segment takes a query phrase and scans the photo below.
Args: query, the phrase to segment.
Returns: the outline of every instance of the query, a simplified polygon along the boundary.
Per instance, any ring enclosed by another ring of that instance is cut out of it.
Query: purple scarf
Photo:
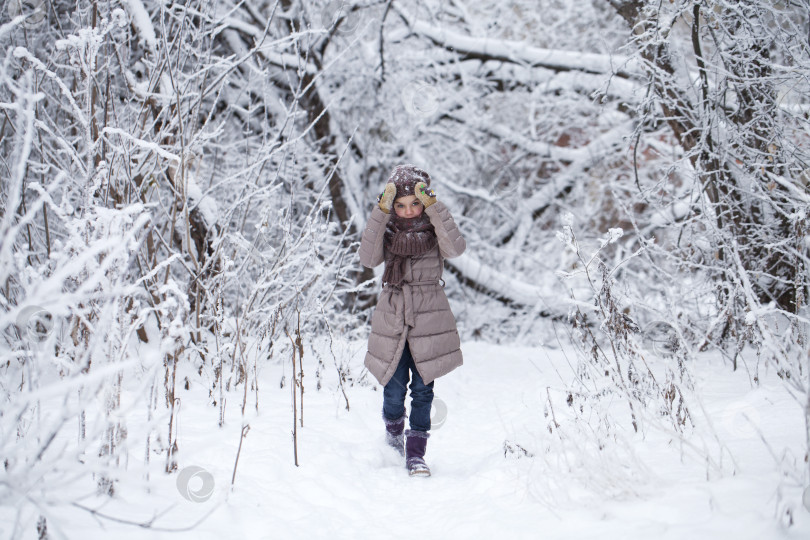
[[[408,258],[425,254],[437,245],[437,239],[434,228],[430,222],[429,216],[423,212],[418,218],[406,219],[393,214],[388,222],[384,237],[384,244],[386,251],[385,269],[383,276],[383,283],[397,287],[401,287],[404,279],[405,264]]]

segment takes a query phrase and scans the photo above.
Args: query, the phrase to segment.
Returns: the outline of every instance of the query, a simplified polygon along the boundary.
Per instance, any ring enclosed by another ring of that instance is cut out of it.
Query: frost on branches
[[[206,386],[213,425],[222,426],[228,410],[239,408],[247,435],[246,409],[260,407],[259,373],[263,365],[302,360],[305,348],[316,339],[364,339],[379,282],[355,257],[359,235],[392,166],[415,162],[431,173],[438,198],[450,207],[469,245],[464,257],[447,261],[446,288],[463,338],[535,344],[553,339],[559,329],[579,351],[580,385],[569,388],[571,400],[604,420],[596,440],[622,421],[639,430],[660,429],[686,440],[696,421],[689,365],[707,351],[720,351],[731,369],[748,369],[754,386],[767,369],[778,374],[805,417],[810,448],[810,368],[808,350],[808,130],[810,57],[806,2],[599,0],[352,2],[284,0],[159,2],[155,0],[51,0],[44,11],[23,2],[0,13],[0,382],[4,499],[19,511],[19,530],[54,529],[40,511],[72,484],[114,497],[125,469],[148,481],[183,466],[179,389],[193,383]],[[346,408],[345,386],[363,380],[332,353]],[[304,395],[301,370],[291,377],[295,411]],[[810,466],[800,459],[789,473],[810,478]],[[129,413],[146,419],[136,426]]]

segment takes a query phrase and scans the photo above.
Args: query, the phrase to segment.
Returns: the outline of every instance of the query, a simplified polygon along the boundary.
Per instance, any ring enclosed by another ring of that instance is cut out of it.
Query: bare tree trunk
[[[702,17],[699,4],[694,4],[692,12],[692,46],[701,79],[701,102],[696,105],[688,100],[683,85],[678,83],[676,70],[673,61],[674,55],[665,39],[644,41],[644,32],[659,35],[657,15],[647,14],[644,0],[611,0],[612,5],[639,37],[640,55],[645,60],[652,87],[662,114],[698,174],[708,198],[714,206],[718,231],[726,232],[736,245],[747,271],[767,274],[770,284],[763,285],[763,279],[755,283],[759,300],[765,302],[775,301],[785,311],[796,312],[796,289],[794,285],[798,262],[784,250],[770,250],[767,234],[784,239],[792,237],[791,225],[785,216],[791,212],[776,212],[776,224],[769,216],[769,204],[779,210],[787,196],[786,188],[771,182],[764,173],[775,171],[757,170],[758,164],[773,152],[776,111],[767,44],[760,40],[743,40],[733,49],[723,53],[723,68],[729,72],[740,104],[731,115],[722,109],[722,104],[710,100],[706,61],[700,39],[700,24]],[[752,163],[743,163],[746,174],[774,192],[767,203],[753,196],[742,188],[729,163],[722,156],[739,156],[737,160],[752,156],[763,157]],[[737,146],[721,148],[712,135],[713,126],[722,121],[732,123],[737,131],[746,134]],[[727,252],[729,246],[721,243],[716,247],[718,259],[728,268],[717,273],[717,278],[722,281],[733,271],[733,263]],[[743,22],[727,14],[726,26],[735,32]]]

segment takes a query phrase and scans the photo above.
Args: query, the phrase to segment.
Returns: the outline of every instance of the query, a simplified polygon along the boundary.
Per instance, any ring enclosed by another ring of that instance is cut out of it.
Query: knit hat
[[[424,182],[428,186],[430,186],[431,180],[427,172],[413,165],[407,164],[396,166],[392,171],[388,179],[388,183],[394,183],[396,187],[396,194],[395,199],[411,195],[415,195],[415,185],[420,182]]]

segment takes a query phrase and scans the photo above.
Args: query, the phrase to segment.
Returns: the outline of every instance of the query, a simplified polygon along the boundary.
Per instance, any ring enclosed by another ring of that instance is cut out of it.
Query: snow
[[[808,134],[804,100],[808,70],[803,12],[797,3],[747,2],[738,13],[704,2],[701,58],[690,34],[692,12],[671,1],[657,15],[626,22],[617,2],[497,2],[353,3],[354,20],[329,33],[334,13],[309,3],[212,2],[195,11],[191,5],[150,0],[93,3],[81,0],[36,28],[19,17],[0,26],[5,55],[0,74],[4,207],[20,209],[0,218],[0,370],[0,538],[412,538],[810,538],[808,309],[766,300],[786,282],[807,289],[807,273],[785,276],[767,268],[807,267]],[[371,273],[358,274],[357,235],[391,165],[414,162],[430,172],[468,242],[465,255],[448,261],[447,290],[464,341],[465,366],[438,381],[435,418],[427,457],[435,475],[428,480],[408,478],[401,459],[382,443],[381,391],[362,367]],[[298,320],[305,340],[303,424],[297,428],[297,465],[293,460],[290,347]],[[197,254],[183,208],[215,231],[215,253]],[[175,168],[192,148],[199,158],[178,186]],[[581,351],[570,345],[591,331],[599,335]],[[737,75],[753,58],[758,66],[742,84]],[[314,334],[328,321],[335,346]],[[763,40],[773,46],[765,63],[754,45]],[[731,182],[718,202],[713,181]],[[773,134],[764,147],[758,132]]]
[[[150,51],[156,51],[157,47],[157,36],[149,14],[141,0],[127,0],[126,5],[131,16],[133,25],[137,28],[138,34],[145,43]]]
[[[635,60],[617,55],[600,54],[578,51],[570,51],[538,48],[523,42],[499,39],[492,39],[468,36],[451,30],[445,27],[437,27],[423,21],[411,18],[400,9],[395,7],[416,33],[423,35],[438,44],[462,54],[470,54],[504,60],[518,64],[523,64],[535,67],[539,66],[562,71],[573,70],[602,74],[616,72],[624,76],[641,72]]]
[[[222,23],[222,27],[226,27],[244,33],[253,37],[255,44],[255,50],[261,52],[264,57],[272,64],[281,67],[295,66],[301,71],[313,75],[318,73],[318,69],[309,62],[304,61],[297,55],[286,53],[279,53],[275,50],[278,46],[279,42],[272,40],[268,40],[268,36],[264,30],[240,20],[232,17],[226,17]],[[302,37],[310,32],[295,34],[289,38]]]
[[[77,104],[73,95],[59,76],[54,72],[48,69],[45,64],[33,55],[29,50],[24,47],[19,46],[14,49],[13,53],[16,58],[21,58],[31,63],[31,65],[57,84],[61,94],[70,103],[73,113],[82,125],[86,125],[86,120],[81,109]],[[39,93],[35,99],[43,99]]]
[[[208,230],[215,228],[217,221],[218,211],[216,202],[212,197],[205,195],[197,182],[194,173],[186,168],[184,177],[186,184],[186,190],[188,199],[188,203],[191,208],[197,208]]]
[[[688,442],[712,457],[702,459],[671,435],[648,427],[645,433],[634,433],[628,422],[598,446],[562,398],[571,376],[571,350],[499,345],[471,341],[464,343],[465,365],[436,382],[437,415],[425,455],[434,475],[430,479],[409,478],[400,457],[384,444],[379,386],[355,384],[346,388],[350,408],[348,412],[329,361],[322,370],[323,389],[315,390],[315,354],[305,353],[304,427],[298,429],[298,468],[293,464],[291,397],[286,363],[259,366],[259,412],[254,409],[256,395],[250,390],[244,420],[240,413],[242,390],[227,394],[226,425],[216,428],[217,410],[209,405],[208,391],[190,367],[177,377],[192,380],[189,390],[180,389],[178,474],[165,475],[160,457],[153,456],[152,470],[142,465],[144,452],[139,434],[148,426],[141,388],[136,383],[125,389],[120,410],[129,434],[120,452],[125,468],[113,497],[96,496],[87,474],[62,484],[48,506],[36,511],[47,516],[49,531],[57,537],[134,539],[141,538],[203,539],[340,538],[619,538],[624,539],[733,538],[738,539],[807,538],[810,533],[810,512],[801,508],[803,486],[791,479],[786,464],[803,459],[802,414],[775,376],[764,376],[760,386],[752,389],[747,376],[711,356],[702,357],[694,373],[703,412],[694,419],[698,427]],[[340,361],[347,360],[356,380],[361,373],[365,342],[337,342],[333,348]],[[542,411],[550,395],[561,427],[550,433]],[[0,538],[12,530],[14,512],[0,507]],[[233,490],[230,486],[243,421],[250,426],[242,445]],[[777,517],[789,509],[795,524],[786,529]],[[315,345],[323,358],[330,358],[328,343]],[[157,351],[143,347],[144,367]],[[150,523],[149,529],[124,522]],[[33,525],[23,537],[34,538]],[[714,424],[717,441],[707,430]],[[64,503],[75,496],[77,505]]]
[[[463,275],[470,276],[489,289],[506,298],[525,305],[533,306],[552,296],[547,288],[523,282],[510,275],[483,264],[472,255],[465,253],[459,257],[445,261],[450,265],[458,269]]]

